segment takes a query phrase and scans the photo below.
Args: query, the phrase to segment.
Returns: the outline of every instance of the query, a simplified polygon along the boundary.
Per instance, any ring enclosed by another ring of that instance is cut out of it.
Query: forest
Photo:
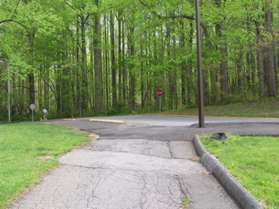
[[[45,107],[53,117],[71,117],[95,115],[165,111],[197,106],[197,82],[195,14],[194,0],[0,0],[0,119],[7,120],[7,106],[11,106],[12,120],[30,118],[29,104],[35,104],[38,114]],[[201,0],[201,20],[205,101],[206,105],[221,104],[246,100],[250,98],[277,97],[279,85],[279,0]],[[162,89],[164,95],[160,99],[156,94],[158,88]]]

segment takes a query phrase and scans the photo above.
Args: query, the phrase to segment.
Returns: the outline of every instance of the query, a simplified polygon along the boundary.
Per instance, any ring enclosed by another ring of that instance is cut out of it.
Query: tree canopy
[[[140,112],[177,109],[196,105],[197,89],[194,0],[55,0],[0,0],[0,80],[0,106],[1,118],[5,119],[7,110],[7,80],[11,81],[11,105],[13,118],[29,117],[28,105],[35,103],[38,111],[46,107],[53,116],[80,116],[126,112]],[[279,0],[207,0],[201,2],[203,44],[205,100],[208,105],[244,100],[248,98],[273,97],[277,96],[278,80]],[[159,87],[164,91],[164,96],[160,98],[156,96],[156,91]]]

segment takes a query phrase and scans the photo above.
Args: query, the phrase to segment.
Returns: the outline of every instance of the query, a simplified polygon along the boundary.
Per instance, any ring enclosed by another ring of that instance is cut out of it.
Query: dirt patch
[[[48,156],[42,156],[38,157],[39,160],[45,162],[49,161],[54,160],[54,157],[50,155],[46,155]]]

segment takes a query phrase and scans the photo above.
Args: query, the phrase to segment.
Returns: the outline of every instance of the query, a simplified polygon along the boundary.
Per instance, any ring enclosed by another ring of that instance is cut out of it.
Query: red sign
[[[156,94],[158,97],[162,97],[164,94],[163,90],[160,88],[158,88],[156,92]]]

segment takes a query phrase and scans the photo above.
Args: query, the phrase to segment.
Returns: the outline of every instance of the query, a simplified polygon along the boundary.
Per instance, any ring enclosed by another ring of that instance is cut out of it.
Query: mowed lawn
[[[22,123],[23,124],[0,125],[0,209],[4,209],[17,197],[28,188],[38,182],[41,176],[47,173],[52,168],[58,165],[58,157],[62,154],[71,150],[76,147],[86,143],[89,139],[85,134],[60,126],[40,124]]]
[[[279,138],[269,137],[239,137],[235,136],[230,140],[226,142],[220,142],[208,139],[208,138],[203,139],[204,144],[210,152],[216,156],[230,171],[239,181],[246,188],[261,202],[265,205],[267,209],[279,209]]]

